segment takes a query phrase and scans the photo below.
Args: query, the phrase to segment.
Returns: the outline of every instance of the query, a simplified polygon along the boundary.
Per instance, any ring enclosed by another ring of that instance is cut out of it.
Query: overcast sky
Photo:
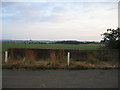
[[[104,33],[108,28],[116,29],[118,26],[118,3],[116,2],[2,2],[2,12],[1,10],[2,16],[0,13],[0,18],[2,21],[2,39],[23,39],[30,40],[28,39],[39,40],[68,40],[93,41],[100,41],[102,37],[101,36],[100,34]]]

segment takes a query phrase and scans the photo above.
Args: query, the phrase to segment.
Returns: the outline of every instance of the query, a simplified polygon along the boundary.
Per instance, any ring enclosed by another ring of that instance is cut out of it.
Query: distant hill
[[[60,41],[56,41],[42,40],[2,40],[2,42],[12,43],[10,42],[15,43],[19,43],[32,44],[49,44],[47,43],[52,44],[98,44],[101,42],[89,41],[78,41],[72,40]]]
[[[54,43],[61,44],[99,44],[99,42],[89,41],[58,41]]]

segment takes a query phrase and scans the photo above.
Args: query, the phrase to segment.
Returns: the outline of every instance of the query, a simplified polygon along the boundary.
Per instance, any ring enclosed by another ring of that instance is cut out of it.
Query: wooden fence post
[[[5,51],[5,63],[7,63],[8,59],[8,51]]]
[[[68,60],[67,63],[69,67],[70,61],[70,52],[68,52]]]

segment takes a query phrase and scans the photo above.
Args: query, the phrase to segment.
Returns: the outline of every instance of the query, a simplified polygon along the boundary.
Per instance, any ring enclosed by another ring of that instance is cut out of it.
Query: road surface
[[[2,77],[3,81],[2,86],[4,88],[118,88],[118,71],[116,70],[75,70],[57,71],[51,71],[47,70],[43,71],[42,70],[38,71],[17,71],[7,70],[3,70]]]

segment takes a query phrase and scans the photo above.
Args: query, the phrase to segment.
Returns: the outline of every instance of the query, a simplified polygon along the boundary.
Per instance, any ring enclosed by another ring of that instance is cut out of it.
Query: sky
[[[2,9],[0,9],[0,19],[2,22],[2,39],[5,40],[31,40],[29,39],[36,40],[71,40],[90,41],[100,41],[102,38],[101,34],[105,32],[108,28],[115,29],[118,27],[118,3],[116,2],[2,2]]]

